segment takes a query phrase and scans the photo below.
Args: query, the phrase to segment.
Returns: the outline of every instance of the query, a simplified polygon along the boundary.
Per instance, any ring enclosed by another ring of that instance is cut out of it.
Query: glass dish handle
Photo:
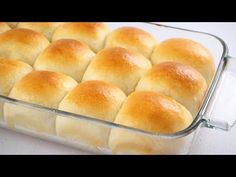
[[[236,58],[232,57],[226,57],[225,60],[225,67],[221,78],[212,98],[209,103],[209,105],[203,117],[205,119],[205,123],[204,126],[208,128],[221,129],[219,130],[229,131],[236,123]]]

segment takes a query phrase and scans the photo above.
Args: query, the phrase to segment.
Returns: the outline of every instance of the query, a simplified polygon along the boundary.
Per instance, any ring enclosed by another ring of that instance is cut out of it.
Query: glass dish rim
[[[152,22],[140,22],[145,24],[154,25],[160,27],[170,28],[172,29],[184,31],[201,34],[205,35],[210,36],[218,40],[221,44],[223,48],[223,50],[218,67],[217,68],[215,75],[209,88],[203,102],[201,107],[197,115],[194,119],[190,126],[183,130],[175,133],[169,134],[154,133],[135,128],[130,127],[123,125],[117,124],[113,122],[109,122],[104,120],[97,119],[86,116],[81,115],[68,112],[57,109],[47,107],[15,99],[5,96],[0,95],[0,100],[1,100],[3,104],[8,103],[21,106],[43,111],[52,113],[56,115],[57,116],[61,116],[75,119],[79,119],[87,121],[93,122],[96,124],[100,124],[103,126],[107,126],[111,128],[117,128],[127,130],[135,133],[142,134],[146,136],[150,136],[155,138],[168,139],[180,138],[185,136],[191,133],[199,126],[204,122],[207,121],[203,118],[206,110],[208,106],[208,104],[215,90],[219,80],[221,77],[223,71],[224,71],[225,62],[224,58],[228,57],[228,48],[226,43],[219,37],[215,35],[205,32],[198,31],[186,29],[184,28],[175,27]]]

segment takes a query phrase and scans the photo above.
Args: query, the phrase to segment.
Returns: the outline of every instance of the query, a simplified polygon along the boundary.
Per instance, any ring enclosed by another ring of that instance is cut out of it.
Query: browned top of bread
[[[113,84],[117,86],[123,90],[127,94],[133,91],[137,83],[143,74],[151,67],[151,62],[142,55],[136,52],[132,51],[119,47],[114,47],[112,48],[107,48],[100,51],[92,61],[88,67],[83,77],[82,81],[89,80],[102,80]]]
[[[102,49],[102,48],[104,44],[105,38],[108,32],[108,27],[104,24],[106,23],[96,22],[75,22],[71,23],[66,23],[57,28],[53,35],[52,40],[53,41],[61,39],[74,39],[79,41],[83,43],[88,45],[93,51],[97,52]]]
[[[145,68],[150,67],[150,63],[149,62],[146,58],[142,56],[137,53],[130,51],[120,47],[116,47],[112,48],[109,48],[105,49],[98,53],[98,54],[96,57],[96,61],[94,60],[93,66],[95,66],[99,71],[99,69],[104,70],[108,69],[112,70],[113,73],[119,73],[119,75],[126,74],[128,73],[126,72],[131,72],[133,69],[138,67],[141,68]]]
[[[212,61],[212,56],[206,48],[198,43],[194,41],[189,39],[179,38],[171,38],[173,39],[169,39],[162,42],[158,45],[157,46],[156,50],[158,50],[158,53],[168,55],[169,53],[169,55],[173,54],[182,57],[182,58],[187,60],[188,57],[191,58],[198,56],[198,59],[196,60],[190,61],[192,62],[196,62],[197,67],[199,63],[205,63],[211,61]]]
[[[33,68],[29,65],[23,62],[17,60],[6,58],[4,58],[0,57],[0,66],[1,64],[0,69],[1,67],[0,72],[1,77],[5,76],[6,74],[12,70],[14,70],[18,68],[24,67],[31,68],[31,69]]]
[[[56,108],[59,103],[60,100],[64,97],[67,92],[74,88],[77,84],[75,80],[70,77],[60,73],[45,71],[32,71],[17,82],[16,83],[11,92],[9,96],[14,98],[33,103],[51,107]]]
[[[33,68],[29,65],[23,62],[17,60],[6,58],[1,58],[0,56],[0,95],[4,95],[7,96],[17,80],[18,80],[25,75],[33,70]]]
[[[191,96],[203,88],[203,86],[205,90],[207,86],[205,80],[201,74],[193,68],[187,65],[175,62],[164,62],[157,65],[156,65],[146,73],[143,79],[146,79],[155,82],[158,84],[158,82],[163,82],[167,83],[169,88],[171,88],[177,92],[181,94]]]
[[[112,85],[108,83],[102,81],[98,81],[92,80],[90,81],[86,81],[80,84],[74,89],[65,97],[61,103],[59,108],[70,111],[70,112],[74,112],[100,119],[112,121],[114,119],[119,107],[126,97],[126,96],[119,88]]]
[[[40,62],[45,62],[49,64],[51,62],[56,63],[62,66],[64,66],[73,64],[74,65],[78,60],[78,58],[82,58],[84,55],[88,55],[89,54],[92,56],[96,55],[87,47],[88,46],[82,44],[78,41],[71,39],[62,39],[54,42],[43,51],[39,56],[37,60],[40,60]]]
[[[31,47],[35,47],[35,45],[39,42],[43,41],[48,43],[48,42],[44,36],[32,30],[28,29],[12,29],[0,35],[0,42],[8,41],[12,41],[20,43],[34,45]]]
[[[186,128],[190,125],[192,121],[192,117],[190,113],[180,104],[171,98],[154,92],[146,91],[136,91],[131,93],[122,107],[116,118],[115,122],[117,123],[136,128],[151,132],[162,133],[174,133],[182,130]]]
[[[41,34],[31,30],[27,29],[14,29],[10,30],[0,34],[0,56],[2,57],[15,58],[27,63],[31,65],[33,65],[34,61],[40,52],[49,45],[49,41]]]
[[[214,64],[213,57],[207,48],[206,48],[200,44],[192,40],[183,38],[172,38],[162,42],[155,48],[153,53],[152,56],[152,61],[155,65],[156,64],[166,61],[173,61],[182,63],[191,66],[197,70],[203,75],[209,85],[214,73]]]
[[[145,57],[149,58],[156,42],[155,38],[153,37],[147,32],[141,29],[134,27],[122,27],[120,28],[119,28],[110,33],[106,41],[106,47],[122,47],[134,50],[139,52],[145,56]]]
[[[47,70],[56,72],[60,72],[70,76],[76,80],[76,81],[80,82],[85,71],[87,67],[91,60],[95,57],[95,53],[86,45],[83,44],[78,41],[71,39],[62,39],[54,42],[45,49],[38,57],[35,62],[34,66],[36,70]]]

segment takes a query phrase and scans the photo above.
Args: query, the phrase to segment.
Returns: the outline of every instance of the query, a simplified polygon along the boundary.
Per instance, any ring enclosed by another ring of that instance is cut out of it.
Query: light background
[[[67,147],[62,145],[56,144],[19,134],[6,130],[0,128],[0,154],[88,154],[82,151]],[[190,154],[236,154],[236,128],[233,128],[230,132],[226,132],[204,128],[202,128],[199,133],[198,137],[190,150]],[[163,24],[190,29],[211,33],[216,35],[220,37],[225,41],[228,46],[229,50],[229,54],[236,57],[236,23],[161,23]],[[224,104],[218,106],[220,115],[224,115]],[[236,90],[229,90],[232,92],[236,92]],[[236,108],[234,111],[236,112]]]

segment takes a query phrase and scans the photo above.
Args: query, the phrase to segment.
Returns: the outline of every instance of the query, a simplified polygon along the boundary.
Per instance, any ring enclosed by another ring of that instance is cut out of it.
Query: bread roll
[[[51,41],[52,36],[54,32],[57,28],[58,27],[62,24],[64,23],[60,22],[20,22],[17,24],[17,28],[23,28],[30,29],[37,32],[41,33],[45,36],[46,36],[49,41]]]
[[[20,61],[14,60],[12,59],[0,58],[0,95],[4,96],[8,96],[10,91],[14,85],[16,81],[17,81],[23,77],[23,76],[32,71],[32,67],[29,65]],[[0,120],[3,120],[3,105],[0,101]]]
[[[0,33],[7,31],[11,29],[8,24],[4,22],[0,22]]]
[[[80,84],[67,95],[62,101],[59,106],[60,110],[66,111],[99,119],[111,122],[113,122],[118,111],[123,101],[125,100],[126,96],[120,89],[108,83],[101,81],[87,81]],[[67,139],[76,141],[84,143],[94,147],[98,147],[98,148],[107,146],[108,136],[110,131],[109,127],[106,127],[99,124],[95,124],[87,121],[71,119],[64,117],[58,116],[56,122],[56,131],[58,135]]]
[[[41,34],[31,30],[27,29],[14,29],[10,30],[0,34],[0,57],[13,58],[20,60],[27,63],[31,65],[33,65],[34,62],[37,56],[49,45],[49,41]]]
[[[135,88],[136,85],[141,77],[147,70],[151,68],[151,64],[150,61],[140,54],[133,51],[130,51],[126,49],[118,47],[108,48],[102,50],[97,54],[95,58],[88,67],[86,71],[82,80],[84,81],[89,80],[102,80],[111,83],[115,85],[121,89],[127,94],[131,93]]]
[[[65,95],[77,85],[76,81],[68,76],[58,73],[46,71],[32,71],[21,79],[17,81],[10,93],[9,97],[31,103],[47,107],[54,108],[58,108],[58,105]],[[5,103],[4,107],[4,111],[5,119],[9,126],[14,128],[15,126],[19,126],[30,129],[40,132],[52,134],[55,133],[55,117],[50,113],[44,112],[34,109]]]
[[[172,62],[162,62],[164,63],[157,64],[144,75],[139,82],[135,90],[153,91],[158,92],[165,95],[175,99],[177,101],[186,107],[191,113],[193,117],[195,117],[200,107],[207,89],[207,85],[205,80],[201,74],[193,68],[189,66],[180,63]]]
[[[37,70],[45,70],[64,73],[65,74],[70,76],[79,82],[80,82],[87,67],[89,63],[95,56],[95,54],[85,45],[84,45],[78,41],[70,39],[62,39],[54,42],[45,49],[38,57],[35,62],[34,67]]]
[[[141,29],[133,27],[122,27],[115,30],[108,35],[106,42],[106,48],[109,47],[123,47],[130,50],[135,50],[133,51],[139,52],[145,56],[145,57],[150,58],[151,54],[156,43],[156,41],[148,32],[144,31]]]
[[[29,65],[23,62],[17,60],[5,58],[1,58],[0,56],[0,95],[8,96],[9,93],[13,86],[14,86],[15,82],[22,78],[25,75],[33,70],[33,68]]]
[[[66,38],[70,39],[74,39],[79,41],[83,43],[88,45],[94,52],[97,52],[103,48],[106,36],[107,36],[109,30],[108,30],[107,26],[103,23],[80,22],[74,23],[76,22],[72,23],[67,23],[58,27],[53,35],[52,40],[53,41],[61,39],[66,39]]]
[[[146,91],[136,91],[129,95],[129,96],[124,103],[115,120],[115,123],[154,133],[169,134],[175,133],[179,131],[183,130],[189,126],[192,121],[192,117],[188,110],[183,106],[171,98],[160,94],[156,92]],[[144,154],[165,152],[165,148],[164,150],[163,147],[168,147],[160,140],[154,139],[155,137],[140,135],[136,133],[125,130],[114,128],[111,132],[109,140],[109,145],[114,153],[139,153]]]
[[[201,73],[206,80],[208,85],[210,84],[212,79],[215,72],[214,62],[213,57],[207,48],[196,42],[189,39],[179,38],[171,38],[173,39],[169,39],[162,42],[155,48],[153,53],[151,59],[154,64],[157,64],[162,62],[169,61],[179,62],[191,66]]]
[[[7,23],[11,28],[15,28],[17,26],[18,22],[7,22]]]

